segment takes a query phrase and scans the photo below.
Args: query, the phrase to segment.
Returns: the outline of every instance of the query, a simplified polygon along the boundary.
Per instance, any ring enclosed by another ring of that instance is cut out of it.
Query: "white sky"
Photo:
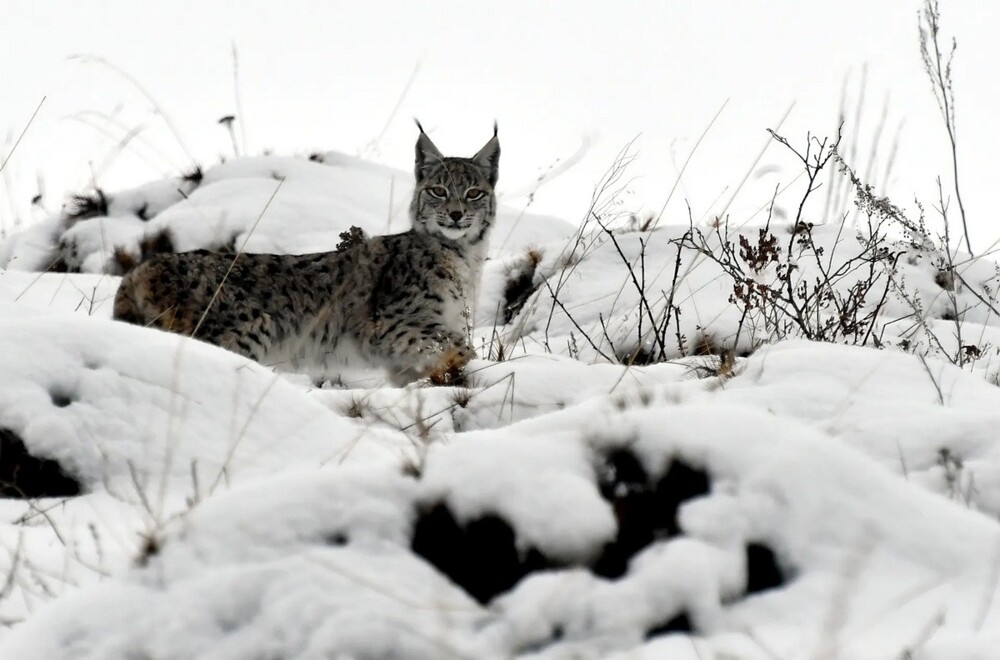
[[[638,134],[631,192],[621,197],[622,210],[660,209],[690,149],[726,99],[728,103],[695,155],[667,212],[669,220],[684,221],[688,199],[697,220],[719,210],[749,170],[767,135],[794,101],[796,105],[781,132],[800,145],[808,129],[821,134],[833,132],[846,79],[850,103],[845,143],[860,135],[856,168],[864,172],[886,98],[889,107],[877,160],[883,169],[897,128],[904,121],[890,192],[897,203],[910,207],[916,194],[929,206],[936,200],[935,175],[951,178],[944,129],[919,59],[916,24],[919,0],[584,2],[335,2],[275,1],[5,0],[0,25],[0,130],[15,138],[43,95],[48,98],[4,174],[9,182],[0,188],[0,218],[11,227],[11,193],[22,217],[42,175],[49,210],[57,209],[64,193],[85,187],[94,167],[101,185],[111,190],[183,169],[188,160],[140,92],[106,66],[67,60],[79,52],[102,57],[131,74],[158,100],[199,162],[209,165],[233,148],[217,118],[235,112],[231,42],[238,47],[245,125],[250,152],[292,153],[331,149],[368,154],[385,163],[410,169],[415,131],[411,118],[418,116],[446,154],[471,155],[489,137],[493,119],[499,120],[502,149],[500,190],[511,204],[526,203],[513,197],[557,160],[571,156],[586,136],[591,146],[581,164],[539,190],[530,208],[576,221],[585,213],[592,189],[621,147]],[[955,73],[963,193],[976,247],[984,248],[1000,235],[993,216],[998,202],[994,157],[1000,150],[1000,93],[997,89],[999,3],[942,1],[944,32],[959,39]],[[793,161],[773,144],[761,163],[781,166],[758,171],[728,210],[740,221],[766,201],[775,184],[797,174]],[[122,156],[103,167],[116,141],[71,116],[94,110],[118,117],[119,126],[83,114],[119,137],[134,126],[146,126]],[[378,146],[372,149],[418,62],[419,71]],[[859,125],[853,120],[862,71],[867,63],[867,90]]]

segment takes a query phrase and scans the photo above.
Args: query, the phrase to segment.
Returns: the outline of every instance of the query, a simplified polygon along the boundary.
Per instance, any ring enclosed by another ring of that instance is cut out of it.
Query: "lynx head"
[[[477,244],[485,238],[494,220],[496,209],[494,187],[498,178],[499,143],[495,124],[493,136],[477,154],[470,158],[444,157],[417,122],[420,132],[416,145],[416,185],[410,210],[414,231],[436,235],[455,241]]]

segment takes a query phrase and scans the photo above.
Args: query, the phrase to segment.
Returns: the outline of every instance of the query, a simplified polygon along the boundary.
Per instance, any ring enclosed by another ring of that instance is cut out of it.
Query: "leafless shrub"
[[[109,199],[103,190],[95,187],[92,191],[81,193],[71,194],[64,206],[64,216],[68,226],[78,221],[94,217],[104,216],[108,214]]]
[[[772,136],[796,156],[804,168],[806,187],[786,238],[780,240],[772,230],[773,199],[766,224],[757,230],[756,236],[741,233],[730,235],[728,223],[719,222],[707,233],[693,227],[680,244],[715,263],[732,282],[732,292],[729,299],[741,312],[736,342],[744,330],[764,331],[758,341],[798,337],[818,341],[880,346],[879,316],[891,288],[890,274],[902,251],[893,249],[886,229],[892,215],[880,214],[877,207],[869,209],[867,226],[856,234],[857,248],[847,255],[837,255],[845,225],[841,221],[831,253],[816,241],[813,223],[806,220],[804,210],[812,194],[818,189],[820,173],[837,157],[840,134],[833,140],[807,136],[805,151],[796,150],[784,137],[772,132]]]
[[[968,310],[959,299],[959,293],[969,292],[998,316],[995,306],[965,281],[955,262],[955,253],[952,248],[951,224],[943,187],[939,178],[937,210],[941,217],[943,232],[936,235],[927,227],[924,205],[917,201],[918,216],[913,220],[886,197],[875,194],[871,185],[863,182],[847,164],[839,160],[840,168],[855,191],[857,208],[868,218],[869,224],[890,225],[901,233],[902,237],[897,243],[911,265],[915,265],[924,259],[935,271],[934,279],[948,303],[938,318],[952,322],[955,347],[950,349],[931,325],[932,315],[921,298],[908,287],[904,277],[894,270],[889,271],[889,281],[894,295],[912,311],[905,319],[910,326],[903,330],[899,345],[903,350],[915,351],[919,350],[918,335],[926,341],[923,351],[942,357],[961,367],[972,365],[981,358],[989,346],[982,342],[972,343],[963,329],[964,318]]]
[[[684,354],[684,338],[681,334],[678,321],[681,313],[679,306],[675,304],[674,297],[681,271],[682,251],[678,248],[669,289],[651,292],[647,283],[646,261],[647,239],[639,238],[640,249],[638,259],[634,262],[626,256],[614,232],[597,218],[598,225],[614,247],[628,274],[628,280],[638,296],[638,307],[636,311],[636,338],[633,346],[616,348],[602,320],[603,337],[611,347],[620,362],[631,365],[642,365],[663,362],[671,355]],[[675,328],[671,337],[671,323]],[[642,226],[649,226],[649,222],[643,222]],[[677,351],[673,351],[675,338]]]
[[[348,250],[357,245],[363,244],[368,238],[362,228],[353,225],[347,230],[339,234],[340,241],[335,248],[335,251],[340,252]]]
[[[190,169],[185,171],[179,177],[182,182],[187,184],[191,187],[195,187],[201,184],[204,177],[204,173],[200,165],[195,165]]]
[[[542,254],[538,249],[528,248],[522,260],[512,266],[508,273],[503,296],[502,321],[505,324],[509,323],[521,310],[532,294],[538,289],[538,285],[535,281],[536,270],[542,258]]]
[[[120,246],[115,248],[111,258],[113,271],[117,274],[125,274],[143,262],[158,254],[173,253],[175,248],[169,229],[165,228],[146,236],[140,242],[138,255]]]

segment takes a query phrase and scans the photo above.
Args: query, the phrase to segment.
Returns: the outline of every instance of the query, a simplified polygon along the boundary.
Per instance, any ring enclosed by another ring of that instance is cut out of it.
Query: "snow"
[[[647,292],[669,291],[683,228],[574,232],[567,222],[503,210],[479,293],[474,337],[479,353],[463,386],[390,388],[371,375],[320,384],[301,374],[279,372],[201,342],[109,320],[118,279],[109,263],[116,247],[139,257],[142,240],[166,228],[176,250],[245,244],[252,251],[304,252],[332,249],[352,224],[372,234],[403,229],[411,175],[339,154],[320,154],[316,160],[270,156],[234,160],[206,170],[199,184],[174,177],[109,196],[107,217],[49,219],[0,244],[1,429],[37,458],[54,460],[82,489],[78,495],[0,499],[0,658],[476,657],[763,658],[993,658],[1000,635],[1000,607],[993,601],[1000,577],[1000,390],[996,387],[998,317],[986,304],[997,292],[997,265],[982,259],[961,264],[962,285],[942,287],[940,253],[904,243],[897,273],[904,285],[878,318],[885,349],[800,340],[768,341],[763,325],[741,334],[740,312],[716,263],[684,257],[674,298],[681,312],[669,334],[668,361],[631,366],[604,359],[654,347],[626,262],[643,264]],[[538,289],[507,324],[502,315],[508,282],[524,271]],[[817,225],[815,239],[827,250],[847,254],[859,244],[856,235]],[[699,335],[747,354],[723,369],[719,357],[692,355]],[[951,358],[972,341],[981,355],[964,363]],[[58,253],[72,272],[40,273]],[[667,301],[657,293],[651,311],[661,313]],[[919,324],[903,293],[921,306]]]
[[[249,252],[303,253],[334,250],[341,240],[339,234],[356,225],[369,234],[395,233],[408,227],[408,209],[413,187],[412,175],[333,152],[315,156],[323,162],[305,158],[265,156],[237,159],[207,169],[198,183],[179,178],[153,182],[135,189],[109,194],[107,214],[79,219],[55,216],[0,248],[0,267],[32,271],[45,270],[59,253],[72,271],[118,273],[111,261],[116,248],[138,257],[140,241],[166,231],[177,251],[242,246]],[[529,213],[524,208],[500,207],[494,232],[493,255],[559,239],[572,233],[572,226],[561,219]]]

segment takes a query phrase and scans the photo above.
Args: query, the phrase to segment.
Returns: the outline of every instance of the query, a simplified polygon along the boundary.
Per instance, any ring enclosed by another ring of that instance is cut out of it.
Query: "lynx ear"
[[[495,187],[498,179],[498,164],[500,152],[500,147],[497,135],[498,130],[496,122],[494,125],[494,135],[472,159],[476,163],[488,171],[488,179],[491,186]]]
[[[420,132],[416,145],[415,172],[416,182],[419,183],[437,166],[442,162],[444,157],[424,131],[419,121],[415,120]]]

